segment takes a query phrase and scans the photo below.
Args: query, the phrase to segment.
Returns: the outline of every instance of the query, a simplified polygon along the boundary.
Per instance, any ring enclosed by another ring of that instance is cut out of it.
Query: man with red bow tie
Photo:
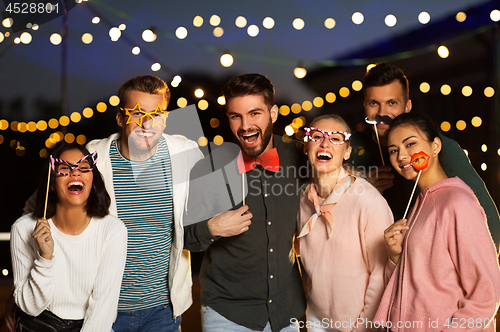
[[[226,110],[231,130],[235,137],[237,145],[225,143],[195,165],[191,172],[190,191],[185,222],[190,225],[185,227],[185,248],[194,251],[206,251],[201,269],[203,328],[204,332],[219,331],[298,331],[297,321],[304,313],[306,305],[298,265],[293,248],[293,240],[299,200],[299,186],[298,173],[303,161],[303,155],[296,149],[295,143],[285,144],[279,136],[272,136],[273,124],[278,118],[278,107],[274,103],[274,89],[272,83],[264,76],[257,74],[247,74],[232,78],[224,85],[223,92],[226,102]]]

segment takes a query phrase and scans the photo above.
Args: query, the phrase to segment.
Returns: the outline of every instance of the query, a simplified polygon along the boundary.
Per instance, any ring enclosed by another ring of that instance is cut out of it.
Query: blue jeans
[[[227,319],[209,307],[202,306],[202,318],[203,332],[219,332],[223,331],[240,332],[249,332],[256,331],[237,324]],[[291,325],[280,330],[280,332],[298,332],[299,330],[295,323]],[[266,332],[272,332],[271,327],[268,321],[267,324],[263,331]]]
[[[112,327],[112,331],[117,332],[180,332],[180,327],[181,317],[179,316],[174,319],[171,305],[161,305],[147,309],[132,311],[119,311],[115,322]]]

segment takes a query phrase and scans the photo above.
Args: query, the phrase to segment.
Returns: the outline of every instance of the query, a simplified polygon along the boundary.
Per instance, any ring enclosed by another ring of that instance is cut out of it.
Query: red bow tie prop
[[[258,165],[260,165],[264,168],[270,171],[275,172],[279,172],[279,158],[278,153],[276,148],[272,148],[274,149],[269,150],[263,154],[259,157],[247,157],[242,151],[237,161],[238,167],[240,173],[246,173],[254,168]]]

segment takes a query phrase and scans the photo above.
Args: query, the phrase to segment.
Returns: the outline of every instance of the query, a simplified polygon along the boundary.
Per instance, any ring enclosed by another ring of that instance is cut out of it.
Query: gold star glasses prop
[[[145,117],[149,116],[153,121],[152,127],[154,128],[158,124],[166,127],[166,116],[162,116],[165,114],[168,114],[168,111],[161,108],[160,104],[158,104],[154,112],[148,112],[141,110],[140,104],[138,102],[134,108],[119,108],[124,111],[128,118],[126,124],[135,122],[138,126],[143,127],[143,122]]]

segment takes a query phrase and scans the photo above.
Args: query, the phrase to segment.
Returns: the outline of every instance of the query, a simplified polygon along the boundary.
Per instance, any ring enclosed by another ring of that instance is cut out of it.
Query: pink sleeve
[[[367,258],[367,263],[370,275],[365,295],[365,304],[359,317],[367,321],[373,321],[377,309],[380,303],[385,287],[384,279],[386,262],[388,258],[388,254],[384,237],[384,230],[394,222],[392,213],[386,201],[379,193],[374,191],[374,198],[367,200],[370,202],[369,207],[365,209],[364,213],[360,213],[360,217],[365,219],[361,223],[365,225],[363,237],[364,237],[363,256]],[[366,329],[355,329],[355,331],[363,331]],[[375,212],[374,206],[378,207]]]
[[[463,319],[467,320],[471,319],[484,321],[493,318],[498,307],[500,298],[500,270],[494,245],[486,223],[486,218],[484,212],[474,196],[465,190],[456,189],[453,193],[453,198],[447,197],[446,201],[436,202],[436,211],[443,234],[448,246],[450,255],[460,277],[465,297],[458,304],[458,310],[454,313],[452,318]],[[492,325],[487,330],[494,330]]]

